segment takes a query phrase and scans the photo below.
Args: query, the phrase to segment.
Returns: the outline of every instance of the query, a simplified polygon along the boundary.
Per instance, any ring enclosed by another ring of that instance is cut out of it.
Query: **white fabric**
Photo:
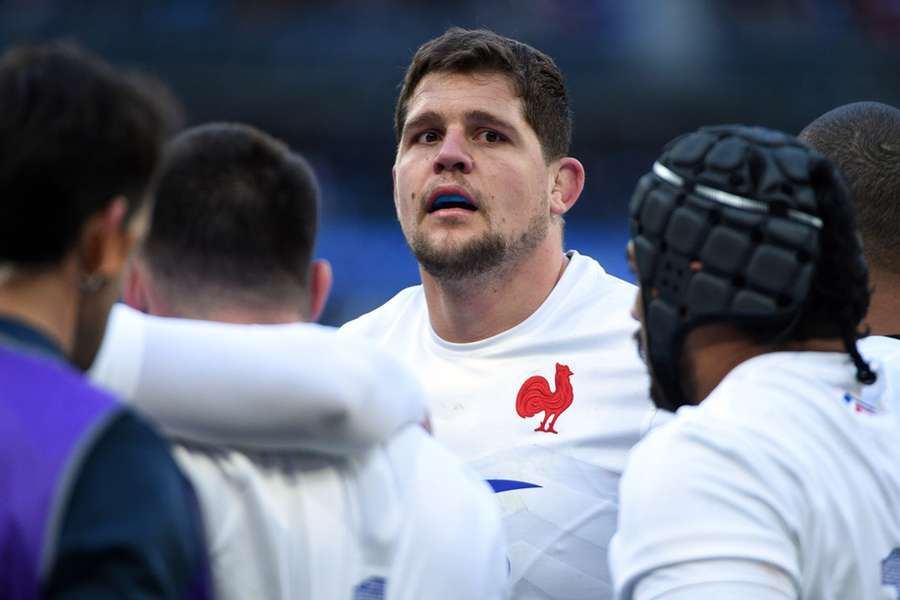
[[[405,361],[418,373],[426,389],[435,436],[489,480],[511,480],[536,486],[497,493],[504,516],[515,598],[603,599],[612,596],[606,561],[607,544],[615,526],[618,481],[629,451],[653,416],[645,370],[631,338],[638,325],[629,315],[637,288],[608,274],[593,259],[571,252],[571,260],[557,285],[541,307],[520,325],[491,338],[470,344],[453,344],[438,338],[431,327],[421,286],[405,289],[382,307],[342,327],[342,332],[370,337]],[[559,390],[555,378],[557,362],[572,370],[573,402],[554,423],[557,434],[536,431],[545,413],[522,419],[517,412],[517,395],[524,382],[533,375],[545,377],[553,394]]]
[[[416,424],[423,416],[422,394],[412,373],[368,342],[337,337],[335,330],[311,325],[249,326],[150,317],[118,306],[92,376],[97,382],[121,394],[179,440],[173,452],[196,489],[204,515],[216,597],[223,600],[321,598],[341,600],[505,599],[508,577],[501,518],[489,488]]]
[[[760,562],[729,560],[704,560],[658,569],[638,582],[633,597],[643,600],[791,600],[796,597],[793,584],[782,571]],[[714,572],[717,580],[713,582],[708,581],[710,572]]]
[[[651,432],[634,450],[622,481],[619,528],[611,547],[611,566],[620,599],[649,597],[634,594],[636,584],[662,569],[672,572],[702,561],[723,560],[761,563],[784,573],[794,588],[793,597],[820,600],[897,598],[896,586],[882,584],[882,577],[900,580],[900,519],[900,422],[888,396],[864,399],[849,357],[843,353],[785,352],[760,355],[737,366],[698,407],[683,407],[673,421]],[[739,583],[707,568],[703,580],[708,583]],[[669,598],[659,592],[661,581],[655,580],[655,597]],[[749,590],[759,582],[748,577]]]
[[[871,362],[871,367],[879,369],[882,373],[881,381],[877,381],[874,385],[864,387],[862,399],[868,402],[875,402],[869,398],[876,399],[882,395],[892,400],[894,413],[900,414],[900,340],[884,336],[870,336],[858,341],[858,348],[865,359]]]
[[[200,442],[264,449],[308,450],[338,454],[351,453],[381,441],[400,427],[424,419],[425,409],[421,388],[413,375],[397,361],[368,343],[345,339],[332,328],[311,324],[267,325],[235,325],[195,320],[160,318],[146,315],[118,303],[112,311],[104,342],[90,373],[91,378],[152,418],[168,435]]]
[[[506,597],[507,571],[500,516],[487,486],[415,424],[394,435],[389,442],[345,459],[307,454],[264,454],[179,446],[174,454],[192,480],[204,511],[216,597],[222,600],[242,599],[291,600],[299,598],[362,600],[419,600],[498,599]]]

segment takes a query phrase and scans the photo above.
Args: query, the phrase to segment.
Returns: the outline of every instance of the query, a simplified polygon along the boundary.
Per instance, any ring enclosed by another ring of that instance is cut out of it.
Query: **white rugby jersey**
[[[900,581],[900,420],[885,392],[862,395],[865,388],[855,380],[855,368],[846,353],[780,352],[757,356],[735,367],[699,406],[680,408],[676,419],[652,432],[635,448],[622,481],[619,528],[611,547],[611,566],[619,598],[706,598],[702,590],[728,590],[727,598],[800,598],[813,600],[897,599]],[[881,371],[877,387],[886,381]]]
[[[570,263],[547,299],[533,315],[512,329],[485,340],[463,344],[448,343],[437,336],[430,325],[422,286],[406,289],[378,309],[345,325],[341,331],[373,338],[383,347],[409,363],[419,376],[426,389],[435,436],[463,458],[493,485],[504,515],[515,598],[603,599],[611,597],[611,585],[606,562],[607,546],[616,522],[617,486],[629,449],[635,444],[654,413],[648,394],[648,377],[631,338],[638,325],[629,315],[637,288],[606,273],[595,260],[572,252]]]
[[[866,386],[863,390],[863,398],[866,399],[871,396],[883,393],[892,399],[894,410],[900,415],[900,339],[884,336],[869,336],[858,341],[858,348],[866,360],[872,361],[873,368],[878,367],[883,373],[883,381],[873,386]]]
[[[96,382],[119,393],[176,438],[174,455],[193,483],[203,511],[215,596],[224,600],[317,598],[341,600],[502,599],[508,596],[508,570],[501,518],[490,488],[419,426],[423,411],[421,387],[407,369],[368,342],[338,336],[335,329],[303,324],[251,326],[150,317],[118,306],[92,376]]]
[[[193,446],[181,441],[174,454],[194,485],[203,510],[216,598],[227,600],[319,598],[341,600],[502,599],[507,597],[507,566],[500,514],[491,497],[491,490],[416,423],[397,432],[382,444],[342,457],[308,453],[238,451],[224,447]]]

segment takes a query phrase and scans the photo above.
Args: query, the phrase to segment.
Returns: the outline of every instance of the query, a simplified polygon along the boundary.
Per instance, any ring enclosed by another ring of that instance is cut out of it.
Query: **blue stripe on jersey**
[[[536,488],[540,488],[540,485],[522,481],[499,479],[488,479],[487,482],[492,488],[495,493],[500,493],[519,489]]]
[[[373,575],[358,585],[354,589],[353,600],[383,600],[385,596],[386,586],[386,578]]]
[[[900,548],[895,548],[882,562],[882,584],[892,586],[900,593]]]

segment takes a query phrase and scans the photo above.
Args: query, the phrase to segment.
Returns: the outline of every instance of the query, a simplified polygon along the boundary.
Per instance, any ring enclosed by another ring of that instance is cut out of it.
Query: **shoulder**
[[[874,360],[888,371],[900,371],[900,339],[897,339],[885,336],[869,336],[860,340],[858,344],[859,349],[863,356],[868,360]]]
[[[860,348],[864,353],[868,351],[874,355],[880,355],[884,354],[891,355],[900,354],[900,339],[893,338],[888,336],[880,336],[870,335],[860,340],[858,344]]]
[[[570,251],[570,267],[574,270],[580,285],[589,285],[596,292],[600,292],[601,297],[609,296],[612,300],[627,296],[630,301],[634,300],[634,295],[638,290],[637,286],[607,272],[595,258]]]
[[[869,336],[860,340],[858,346],[861,353],[879,375],[874,385],[863,386],[862,397],[870,406],[877,406],[887,404],[893,412],[900,415],[900,374],[900,339],[883,336]]]
[[[73,492],[71,513],[76,517],[81,515],[77,505],[81,502],[97,507],[102,506],[109,510],[107,516],[120,514],[124,520],[137,506],[155,507],[155,522],[176,525],[187,525],[185,508],[191,504],[186,481],[174,462],[167,444],[154,429],[132,411],[124,409],[109,424],[96,441],[85,459]]]
[[[426,309],[423,290],[421,284],[403,289],[381,306],[346,323],[340,329],[341,334],[348,334],[379,338],[384,336],[399,324],[414,324],[416,317],[422,317]]]
[[[630,313],[635,300],[638,288],[634,285],[610,274],[593,258],[571,251],[570,262],[563,277],[557,285],[558,289],[552,294],[560,298],[556,303],[557,311],[565,314],[567,320],[583,321],[583,326],[594,328],[599,327],[605,330],[617,330],[623,327],[633,330],[637,326]]]
[[[130,410],[125,409],[110,423],[96,441],[90,454],[86,457],[79,484],[84,485],[96,481],[105,480],[105,485],[119,488],[120,482],[119,475],[125,479],[135,479],[138,475],[130,473],[131,469],[139,466],[142,470],[139,476],[142,480],[163,484],[163,488],[159,493],[174,500],[183,497],[182,493],[183,479],[172,458],[167,444],[151,426]]]
[[[647,574],[661,567],[695,561],[729,558],[767,562],[790,574],[796,574],[795,553],[789,529],[790,519],[785,519],[785,489],[777,465],[742,437],[740,428],[732,426],[727,418],[708,419],[698,409],[682,410],[674,420],[651,432],[632,452],[620,486],[619,528],[613,546],[611,564],[618,585],[627,582],[634,583]]]
[[[68,400],[65,395],[77,394],[81,402],[90,402],[94,405],[114,405],[118,403],[112,395],[92,385],[84,375],[68,364],[56,359],[34,354],[16,352],[0,347],[0,380],[6,397],[12,398],[22,395],[40,399],[42,409],[51,411],[63,407]],[[66,390],[66,394],[62,394],[61,390]]]
[[[152,583],[164,598],[183,596],[201,579],[204,561],[204,545],[196,502],[188,484],[175,464],[165,443],[144,421],[128,410],[122,410],[101,433],[85,458],[74,483],[70,499],[64,511],[59,539],[58,561],[51,577],[49,589],[75,589],[82,585],[85,569],[99,561],[107,565],[106,574],[123,582],[133,593],[140,587]]]
[[[5,418],[0,420],[0,437],[9,437],[30,450],[34,455],[32,468],[41,463],[55,472],[57,467],[61,467],[67,472],[78,468],[85,456],[115,413],[122,407],[113,396],[91,385],[84,376],[69,365],[43,356],[22,354],[0,349],[0,406]],[[27,423],[29,427],[16,427],[16,423]]]

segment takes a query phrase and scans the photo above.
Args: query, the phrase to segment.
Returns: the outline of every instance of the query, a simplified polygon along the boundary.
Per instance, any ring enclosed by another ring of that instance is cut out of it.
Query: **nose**
[[[466,147],[466,141],[464,135],[459,131],[455,131],[451,129],[447,131],[442,141],[434,160],[434,173],[439,174],[445,171],[458,171],[465,174],[471,173],[472,167],[472,159]]]

